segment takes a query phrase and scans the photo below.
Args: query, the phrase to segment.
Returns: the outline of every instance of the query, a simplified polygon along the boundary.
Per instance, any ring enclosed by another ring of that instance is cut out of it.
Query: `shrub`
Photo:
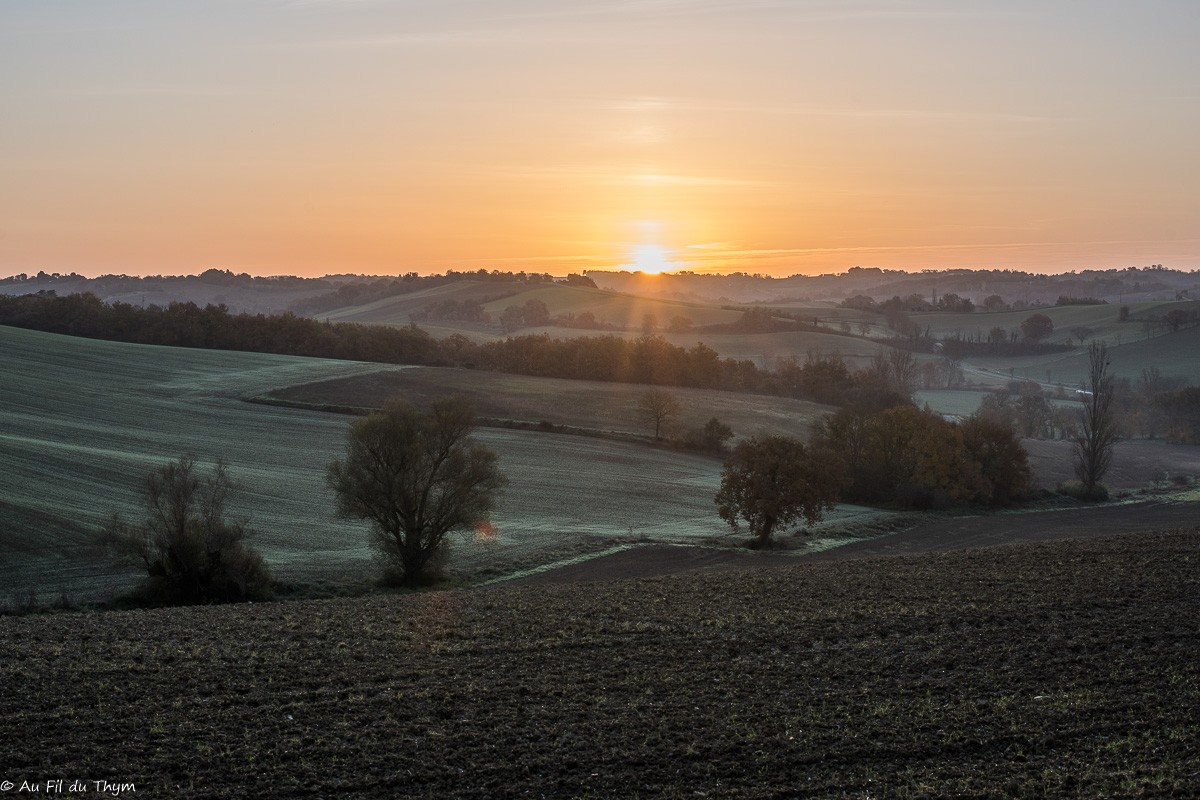
[[[242,521],[225,519],[225,501],[233,485],[222,462],[218,462],[210,476],[202,477],[195,468],[195,456],[188,454],[147,474],[142,490],[142,499],[146,516],[140,523],[127,523],[116,513],[101,532],[101,541],[119,555],[144,567],[148,576],[140,596],[152,603],[187,604],[262,599],[270,594],[270,574],[261,556],[243,541],[252,533]]]
[[[1108,489],[1102,484],[1097,484],[1090,490],[1082,481],[1073,479],[1062,482],[1057,487],[1057,492],[1062,495],[1086,502],[1100,502],[1107,501],[1109,497]]]

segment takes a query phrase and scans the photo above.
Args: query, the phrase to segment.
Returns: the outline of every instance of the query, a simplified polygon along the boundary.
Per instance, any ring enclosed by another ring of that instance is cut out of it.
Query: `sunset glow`
[[[561,273],[591,269],[741,271],[777,274],[839,272],[856,265],[906,269],[992,267],[1050,271],[1152,264],[1200,268],[1200,96],[1199,15],[1192,4],[1170,0],[1124,3],[848,0],[844,3],[732,3],[725,0],[407,3],[372,0],[251,0],[233,3],[101,1],[81,4],[6,3],[0,11],[0,142],[0,275],[41,270],[181,274],[216,267],[259,274],[394,273],[486,268]],[[637,225],[659,219],[670,237],[646,238]]]
[[[657,274],[672,269],[671,263],[668,258],[667,250],[663,247],[651,244],[643,244],[634,248],[634,257],[631,267],[636,270],[650,274]]]

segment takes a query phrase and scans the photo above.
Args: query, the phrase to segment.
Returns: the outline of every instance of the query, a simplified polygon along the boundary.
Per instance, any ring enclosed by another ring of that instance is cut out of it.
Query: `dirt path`
[[[503,582],[507,585],[541,585],[647,577],[714,569],[773,567],[811,561],[832,561],[891,555],[903,555],[1075,538],[1084,538],[1191,527],[1200,524],[1200,502],[1172,501],[1150,501],[1141,503],[1049,511],[957,517],[926,522],[900,532],[855,542],[818,553],[761,553],[696,546],[644,545]]]

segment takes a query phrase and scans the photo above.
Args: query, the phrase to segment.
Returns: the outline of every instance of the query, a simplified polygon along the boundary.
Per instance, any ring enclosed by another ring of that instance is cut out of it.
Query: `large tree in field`
[[[1107,347],[1104,342],[1093,341],[1088,348],[1088,393],[1085,397],[1080,429],[1074,440],[1074,459],[1076,476],[1083,483],[1088,497],[1101,496],[1097,488],[1111,464],[1113,450],[1118,437],[1113,400],[1113,379],[1109,371]]]
[[[736,532],[744,521],[759,547],[767,545],[776,530],[802,518],[810,525],[818,521],[825,510],[832,509],[837,501],[842,482],[840,465],[832,460],[818,459],[798,440],[783,436],[763,435],[738,443],[725,463],[720,487],[715,499],[720,515]]]
[[[403,585],[415,586],[428,579],[427,569],[441,549],[448,533],[468,530],[484,520],[507,481],[498,468],[496,453],[469,438],[475,426],[471,404],[455,396],[435,401],[427,414],[400,400],[389,401],[382,410],[351,423],[345,457],[329,464],[327,481],[337,495],[338,511],[343,517],[363,519],[371,522],[373,539],[385,562],[386,576]]]

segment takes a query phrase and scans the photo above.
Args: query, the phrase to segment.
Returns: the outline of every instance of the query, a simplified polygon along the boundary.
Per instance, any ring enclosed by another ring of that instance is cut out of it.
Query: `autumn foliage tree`
[[[982,492],[976,496],[979,501],[994,505],[1006,505],[1024,497],[1029,493],[1032,483],[1032,474],[1027,454],[1011,427],[1001,422],[977,414],[965,420],[960,427],[963,443],[970,460],[977,464],[983,481]]]
[[[328,468],[328,483],[337,495],[338,511],[344,517],[362,519],[371,523],[373,541],[385,562],[385,578],[406,586],[416,586],[429,579],[428,569],[442,550],[448,533],[469,530],[484,520],[507,481],[498,468],[496,453],[469,438],[475,426],[471,404],[457,396],[436,401],[427,414],[400,400],[389,401],[382,410],[352,422],[343,459],[333,461]]]
[[[836,462],[824,461],[798,440],[786,436],[763,435],[739,442],[725,462],[720,488],[715,498],[719,514],[736,532],[744,522],[758,547],[768,546],[774,532],[802,518],[810,525],[818,521],[825,511],[834,507],[841,488],[841,475]]]
[[[959,425],[910,405],[875,411],[860,408],[844,409],[824,419],[814,430],[814,442],[819,448],[842,461],[847,479],[844,498],[852,501],[886,503],[923,508],[964,503],[1002,504],[1022,496],[1028,489],[1029,472],[1026,454],[1010,428],[1001,423],[976,420]]]

